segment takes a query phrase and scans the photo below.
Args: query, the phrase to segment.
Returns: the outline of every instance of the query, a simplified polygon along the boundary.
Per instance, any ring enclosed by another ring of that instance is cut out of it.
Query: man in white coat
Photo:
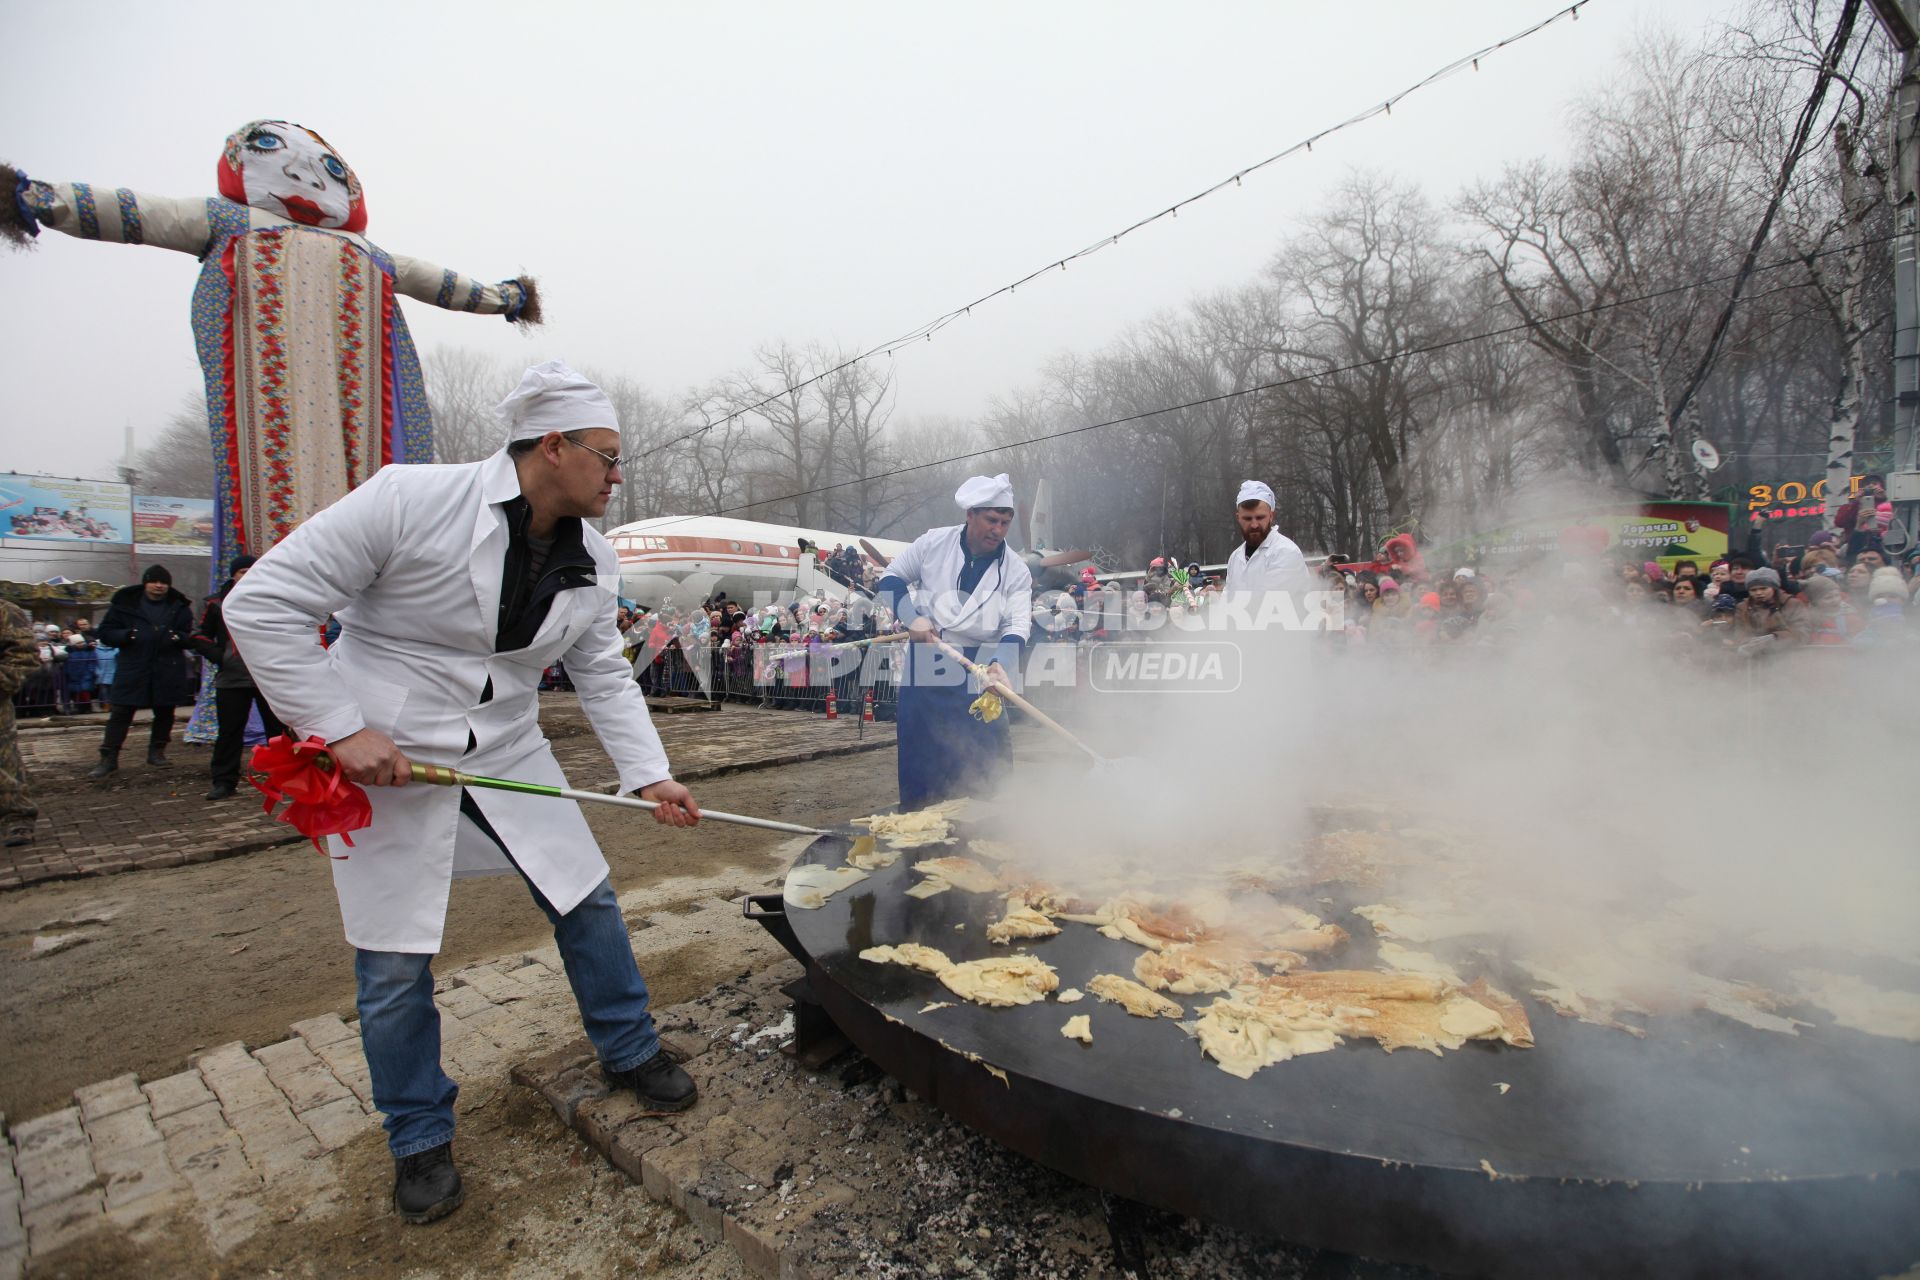
[[[1229,556],[1223,591],[1224,598],[1247,605],[1252,616],[1257,617],[1269,592],[1288,592],[1297,617],[1306,607],[1306,595],[1314,589],[1314,580],[1303,554],[1295,542],[1273,529],[1274,493],[1268,485],[1255,479],[1243,482],[1236,499],[1236,518],[1242,541]]]
[[[989,723],[973,717],[968,710],[977,692],[966,670],[929,642],[940,636],[1008,686],[1031,630],[1031,574],[1023,560],[1004,546],[1014,512],[1011,480],[1003,475],[969,478],[954,495],[966,523],[928,530],[891,561],[876,590],[910,631],[896,717],[898,783],[901,808],[910,809],[977,792],[1010,762],[1010,733],[1005,716]]]
[[[350,848],[334,837],[332,870],[348,942],[354,946],[362,1041],[396,1167],[394,1207],[408,1222],[428,1222],[454,1211],[464,1195],[451,1155],[456,1087],[443,1071],[430,960],[440,947],[450,885],[454,876],[519,872],[550,920],[583,1021],[610,1084],[633,1088],[647,1108],[665,1112],[694,1105],[694,1083],[661,1047],[605,862],[576,803],[503,792],[407,785],[412,757],[472,773],[567,785],[538,721],[537,686],[544,668],[562,659],[593,728],[618,770],[621,788],[658,802],[657,822],[692,826],[700,814],[687,788],[674,781],[644,700],[621,653],[616,620],[618,556],[585,519],[600,517],[620,476],[618,419],[605,395],[557,360],[531,369],[498,410],[507,427],[507,446],[478,464],[388,466],[267,551],[225,600],[225,621],[257,684],[297,737],[323,740],[346,776],[369,787],[372,821]],[[316,625],[337,612],[344,630],[330,650],[316,644]]]

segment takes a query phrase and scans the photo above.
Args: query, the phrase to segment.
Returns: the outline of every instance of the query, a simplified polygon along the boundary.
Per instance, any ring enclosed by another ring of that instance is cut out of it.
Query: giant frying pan
[[[1178,1212],[1322,1248],[1478,1274],[1871,1275],[1902,1271],[1920,1259],[1920,1047],[1822,1023],[1796,1037],[1756,1030],[1706,1013],[1656,1018],[1646,1039],[1561,1018],[1528,999],[1537,1045],[1531,1051],[1478,1042],[1442,1057],[1360,1041],[1267,1068],[1245,1082],[1220,1071],[1172,1021],[1137,1019],[1097,1000],[993,1010],[959,1001],[926,973],[859,960],[865,946],[920,941],[960,961],[996,953],[983,935],[1000,899],[955,891],[916,901],[910,853],[812,911],[756,904],[806,961],[812,992],[843,1032],[881,1067],[958,1120],[1047,1166],[1112,1193]],[[1129,976],[1139,948],[1069,923],[1060,935],[1027,945],[1073,987],[1104,971]],[[841,865],[850,839],[827,834],[810,845],[797,864]],[[1093,1043],[1087,1047],[1058,1034],[1069,1015],[1092,1013]],[[1361,929],[1337,963],[1369,967],[1372,944]],[[1495,982],[1518,994],[1526,981],[1495,971]],[[1177,997],[1192,1012],[1213,997]]]

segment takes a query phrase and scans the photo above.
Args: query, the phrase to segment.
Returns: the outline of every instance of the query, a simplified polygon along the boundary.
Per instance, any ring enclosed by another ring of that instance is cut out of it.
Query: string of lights
[[[1469,344],[1522,333],[1526,330],[1648,302],[1733,281],[1742,273],[1738,269],[1688,282],[1491,329],[1458,336],[1368,359],[1317,369],[1205,397],[1088,424],[1084,424],[950,456],[704,512],[649,525],[649,534],[683,521],[729,515],[960,462],[986,457],[1181,411],[1213,405],[1324,378],[1445,351]],[[1808,268],[1818,260],[1886,244],[1898,238],[1899,232],[1793,255],[1752,269],[1748,275],[1758,275],[1793,267]],[[1741,304],[1767,295],[1748,294],[1740,300]]]
[[[1064,272],[1069,264],[1117,244],[1124,238],[1166,218],[1177,218],[1180,210],[1229,188],[1241,186],[1243,179],[1291,156],[1311,152],[1316,144],[1373,118],[1391,114],[1395,105],[1412,95],[1468,69],[1477,71],[1482,60],[1564,20],[1578,21],[1578,10],[1591,0],[1577,0],[1523,30],[1453,60],[1400,91],[1253,164],[1248,165],[1205,188],[1092,243],[897,336],[850,357],[816,375],[786,387],[641,452],[638,456],[649,456],[695,438],[882,354],[890,356],[903,347],[924,341],[957,320],[970,315],[973,309],[1003,296],[1011,296],[1018,288],[1054,271]]]

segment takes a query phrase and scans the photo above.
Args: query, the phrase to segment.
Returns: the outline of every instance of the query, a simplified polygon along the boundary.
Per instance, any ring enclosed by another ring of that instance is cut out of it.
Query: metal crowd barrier
[[[831,690],[839,717],[858,717],[870,692],[876,721],[890,721],[896,718],[898,699],[898,665],[903,655],[897,645],[875,646],[865,650],[840,651],[849,655],[837,664],[822,651],[809,652],[787,643],[752,646],[747,661],[730,660],[715,652],[709,692],[704,692],[688,666],[684,651],[675,645],[653,666],[651,679],[642,681],[659,696],[711,697],[718,701],[824,715]],[[1072,685],[1027,686],[1023,695],[1050,713],[1072,707],[1077,689]]]

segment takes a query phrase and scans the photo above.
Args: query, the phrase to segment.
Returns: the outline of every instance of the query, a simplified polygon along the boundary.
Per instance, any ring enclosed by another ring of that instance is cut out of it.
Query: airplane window
[[[741,542],[730,542],[730,549],[735,552],[741,552],[743,549]]]
[[[753,550],[755,554],[764,554],[761,544],[753,544]]]

